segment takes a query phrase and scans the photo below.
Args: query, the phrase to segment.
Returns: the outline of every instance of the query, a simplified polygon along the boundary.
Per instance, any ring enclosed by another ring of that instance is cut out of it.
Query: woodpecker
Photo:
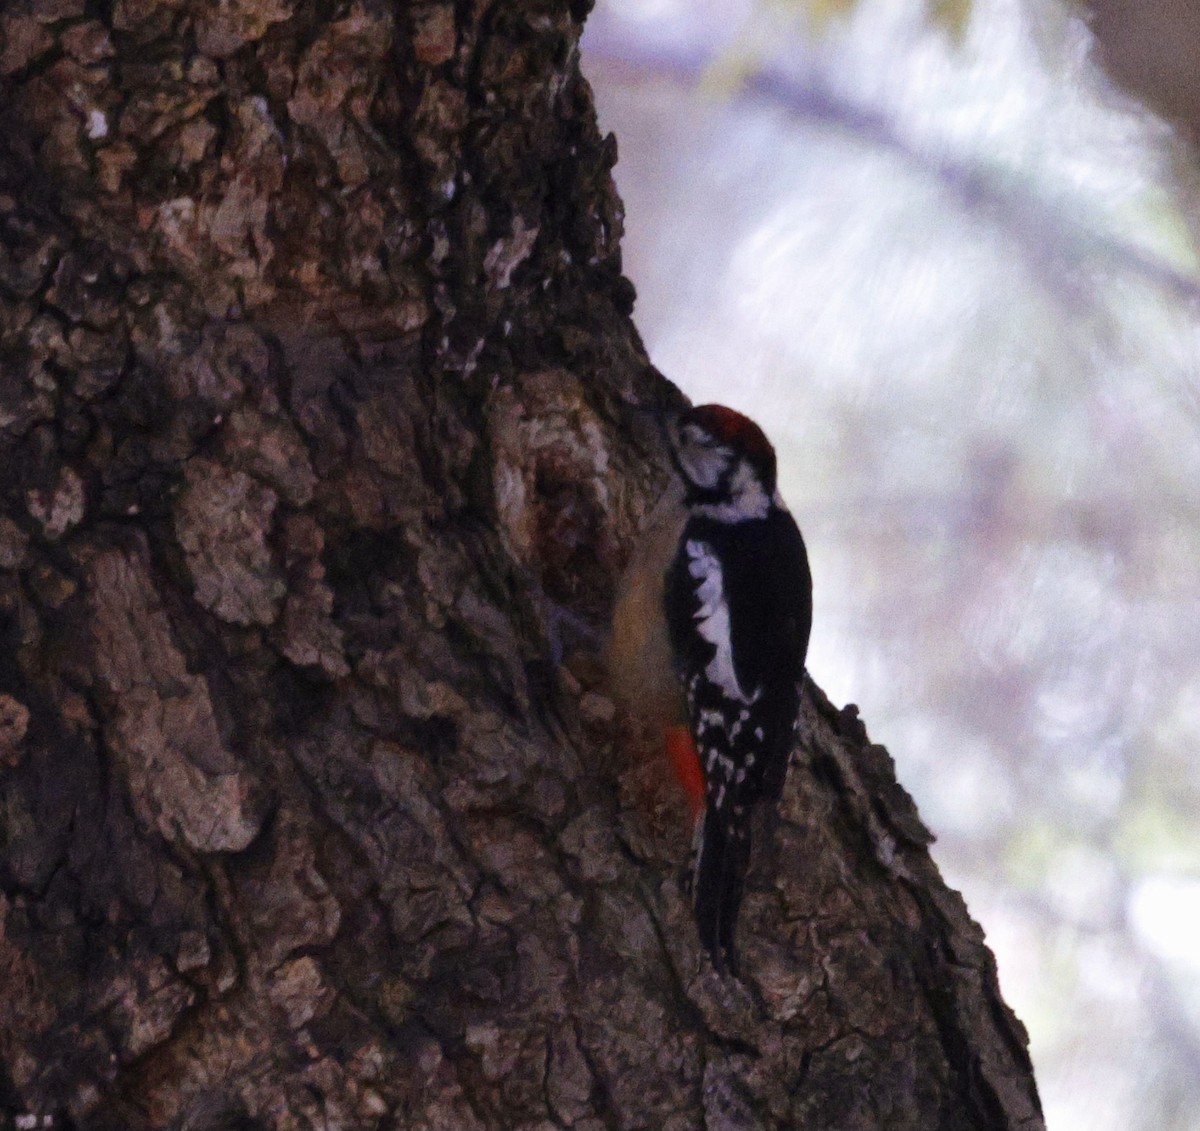
[[[641,701],[632,709],[661,730],[668,755],[689,799],[694,825],[690,888],[698,934],[718,973],[736,973],[735,932],[749,858],[752,815],[760,802],[775,804],[782,793],[797,715],[811,624],[811,577],[803,537],[776,489],[776,453],[758,425],[723,405],[694,406],[664,426],[675,477],[635,550],[617,595],[610,652],[614,685],[619,699]]]

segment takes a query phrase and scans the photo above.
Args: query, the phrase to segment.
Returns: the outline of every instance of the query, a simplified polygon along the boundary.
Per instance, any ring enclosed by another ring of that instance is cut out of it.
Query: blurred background
[[[640,291],[635,317],[654,363],[694,399],[726,401],[760,420],[780,448],[783,489],[806,534],[816,580],[816,618],[809,670],[836,702],[856,701],[937,835],[936,860],[988,932],[1007,998],[1027,1025],[1050,1131],[1196,1131],[1200,1126],[1200,367],[1200,157],[1200,4],[1185,0],[669,0],[599,0],[584,35],[584,67],[595,88],[602,126],[619,137],[618,184],[626,204],[625,267]]]

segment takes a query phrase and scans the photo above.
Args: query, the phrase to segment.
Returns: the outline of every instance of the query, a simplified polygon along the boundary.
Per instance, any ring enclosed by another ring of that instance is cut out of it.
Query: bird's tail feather
[[[750,855],[749,829],[732,829],[718,817],[706,812],[697,823],[694,837],[691,882],[693,909],[701,942],[708,951],[718,974],[737,973],[735,934],[742,896],[744,878]]]

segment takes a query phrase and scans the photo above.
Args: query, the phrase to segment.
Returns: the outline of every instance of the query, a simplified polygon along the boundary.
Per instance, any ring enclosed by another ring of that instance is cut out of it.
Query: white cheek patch
[[[724,596],[722,566],[710,545],[700,540],[687,540],[688,573],[697,581],[696,592],[700,607],[695,615],[697,632],[716,648],[715,654],[705,669],[706,679],[720,688],[725,697],[749,704],[757,699],[757,692],[748,696],[738,681],[733,661],[729,608]]]
[[[697,486],[703,489],[712,490],[717,486],[731,457],[726,448],[707,448],[697,443],[690,443],[681,447],[678,453],[678,459],[687,477]]]
[[[773,504],[784,510],[781,499],[777,501],[768,496],[756,474],[744,460],[740,460],[728,484],[729,499],[724,502],[700,505],[695,508],[697,513],[721,522],[735,523],[766,518]]]

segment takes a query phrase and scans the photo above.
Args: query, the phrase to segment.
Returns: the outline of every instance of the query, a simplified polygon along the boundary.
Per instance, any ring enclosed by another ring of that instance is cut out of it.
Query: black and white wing
[[[706,809],[696,828],[692,874],[692,899],[700,935],[718,970],[735,967],[734,939],[745,873],[749,863],[752,807],[762,799],[776,800],[782,788],[790,752],[811,619],[811,583],[803,542],[791,516],[781,508],[762,521],[727,524],[696,518],[687,524],[667,579],[668,619],[687,701],[690,723],[705,777]]]

